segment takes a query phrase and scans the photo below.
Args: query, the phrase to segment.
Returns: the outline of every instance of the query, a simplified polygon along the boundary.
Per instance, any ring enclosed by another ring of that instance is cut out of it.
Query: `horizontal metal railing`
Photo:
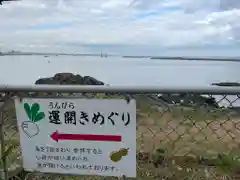
[[[88,92],[92,93],[93,92],[97,93],[104,92],[129,93],[189,93],[212,94],[226,94],[230,95],[232,94],[236,94],[240,92],[240,87],[219,87],[211,86],[207,87],[199,86],[148,86],[122,86],[115,85],[111,86],[95,85],[89,85],[91,86],[85,85],[84,86],[78,85],[21,85],[23,86],[15,85],[0,85],[0,92]]]

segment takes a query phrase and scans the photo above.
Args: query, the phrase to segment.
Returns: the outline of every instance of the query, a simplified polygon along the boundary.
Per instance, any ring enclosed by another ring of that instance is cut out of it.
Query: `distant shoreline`
[[[240,63],[240,58],[236,58],[224,57],[226,58],[218,57],[220,58],[216,57],[212,58],[214,57],[170,57],[162,56],[160,57],[152,57],[149,59],[161,59],[174,60],[178,59],[179,60],[194,60],[198,61],[196,60],[205,61],[232,61],[237,62],[239,61]]]
[[[53,56],[79,56],[98,57],[106,58],[111,57],[132,58],[139,59],[145,58],[153,60],[173,60],[194,61],[216,61],[225,62],[223,61],[232,62],[240,62],[240,57],[209,57],[191,56],[193,57],[187,56],[131,56],[113,55],[105,53],[84,53],[80,54],[70,53],[43,53],[25,52],[9,52],[7,53],[0,53],[0,56],[36,56],[34,55],[41,56],[46,56],[44,57]]]
[[[215,86],[221,86],[234,87],[239,87],[240,85],[240,83],[236,82],[222,82],[218,83],[213,83],[210,85]]]

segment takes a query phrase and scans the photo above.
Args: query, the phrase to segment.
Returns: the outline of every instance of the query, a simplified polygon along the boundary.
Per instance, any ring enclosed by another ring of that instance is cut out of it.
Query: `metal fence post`
[[[4,180],[8,180],[8,174],[7,161],[7,157],[5,153],[6,151],[5,141],[4,134],[4,122],[3,113],[1,110],[0,115],[0,132],[1,148],[1,157],[3,168],[2,166],[3,170],[3,174]]]

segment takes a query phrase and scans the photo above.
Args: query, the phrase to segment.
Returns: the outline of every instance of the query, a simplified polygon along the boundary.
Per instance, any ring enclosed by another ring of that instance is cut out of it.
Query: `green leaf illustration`
[[[32,119],[31,119],[34,123],[35,119],[35,118],[40,108],[39,104],[35,103],[34,103],[31,108],[31,115]]]
[[[37,122],[44,118],[45,118],[45,116],[44,112],[39,112],[38,114],[37,112],[36,118],[35,116],[34,122]]]
[[[40,105],[37,103],[35,103],[30,107],[28,103],[25,103],[24,106],[24,108],[27,114],[29,119],[33,122],[37,122],[45,118],[45,116],[44,112],[39,112],[40,108]]]
[[[31,115],[31,111],[30,107],[28,103],[24,103],[24,108],[27,114],[29,119],[32,120]]]

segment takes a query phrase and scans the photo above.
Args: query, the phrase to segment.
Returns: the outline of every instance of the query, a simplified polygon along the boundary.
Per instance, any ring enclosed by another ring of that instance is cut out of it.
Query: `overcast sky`
[[[5,49],[32,50],[36,51],[41,50],[51,51],[64,50],[82,51],[102,47],[122,47],[127,45],[156,47],[169,48],[210,47],[216,50],[219,46],[235,48],[239,48],[240,30],[240,0],[22,0],[15,2],[5,2],[0,8],[0,48]]]

